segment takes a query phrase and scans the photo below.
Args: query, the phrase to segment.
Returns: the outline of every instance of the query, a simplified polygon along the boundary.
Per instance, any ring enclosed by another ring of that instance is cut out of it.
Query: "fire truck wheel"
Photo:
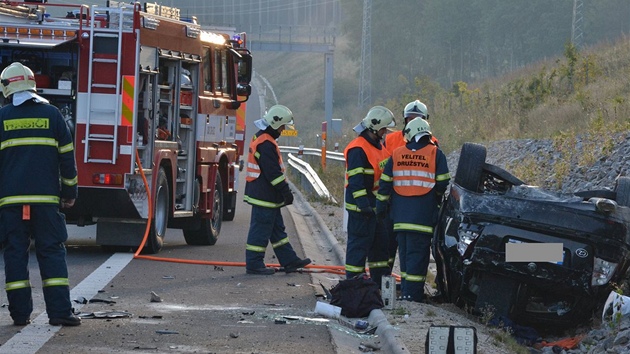
[[[235,216],[236,208],[237,207],[232,207],[234,208],[225,208],[223,212],[223,220],[226,221],[233,221]]]
[[[223,215],[223,190],[221,176],[217,171],[215,182],[213,197],[212,214],[212,218],[205,218],[201,216],[201,213],[196,213],[193,217],[193,222],[189,223],[195,228],[183,229],[183,234],[188,245],[214,245],[218,240],[222,222]]]
[[[154,206],[152,223],[149,235],[144,249],[144,253],[152,254],[156,254],[161,250],[168,223],[169,209],[169,187],[166,173],[163,168],[160,168],[158,173],[155,193],[154,198]]]

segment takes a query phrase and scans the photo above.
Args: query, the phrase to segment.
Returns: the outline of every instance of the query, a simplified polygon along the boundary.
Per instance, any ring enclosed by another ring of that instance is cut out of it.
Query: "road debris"
[[[150,301],[153,302],[161,302],[163,301],[159,295],[158,295],[153,291],[151,291],[151,296]]]
[[[96,312],[81,312],[76,315],[82,319],[107,318],[109,319],[112,318],[127,318],[132,317],[132,313],[125,311],[100,311]]]
[[[94,303],[98,303],[115,304],[116,302],[117,301],[102,299],[91,299],[89,300],[84,297],[79,297],[73,301],[80,304]]]

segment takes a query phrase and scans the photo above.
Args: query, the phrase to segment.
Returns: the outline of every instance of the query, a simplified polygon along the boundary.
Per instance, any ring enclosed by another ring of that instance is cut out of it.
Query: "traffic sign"
[[[288,136],[297,137],[298,135],[298,131],[296,130],[290,130],[286,129],[281,132],[281,136]]]

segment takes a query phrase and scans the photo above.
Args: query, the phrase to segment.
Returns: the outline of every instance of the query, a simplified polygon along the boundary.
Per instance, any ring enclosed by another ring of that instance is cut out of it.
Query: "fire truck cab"
[[[204,30],[193,18],[182,18],[179,9],[160,5],[109,1],[103,6],[55,4],[41,0],[24,2],[0,1],[0,53],[2,69],[13,62],[20,61],[34,71],[38,92],[61,110],[73,135],[79,178],[79,196],[74,207],[64,211],[68,222],[82,226],[96,223],[96,243],[109,248],[140,246],[149,221],[149,234],[143,252],[156,254],[162,247],[167,227],[182,229],[187,243],[193,245],[212,245],[217,242],[223,220],[233,220],[235,211],[239,172],[242,167],[245,131],[245,103],[251,93],[252,57],[245,45],[245,34],[235,35]]]

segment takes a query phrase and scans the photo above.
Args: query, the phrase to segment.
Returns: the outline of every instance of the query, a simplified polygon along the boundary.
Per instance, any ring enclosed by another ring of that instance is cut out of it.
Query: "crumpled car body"
[[[624,280],[630,261],[630,179],[622,176],[613,190],[586,191],[567,196],[555,194],[524,183],[508,172],[496,166],[485,163],[486,151],[482,145],[466,143],[462,148],[456,174],[442,205],[434,237],[433,254],[438,270],[436,281],[439,292],[445,301],[452,302],[481,316],[505,316],[518,324],[543,329],[564,329],[588,322],[602,307],[610,292]]]

